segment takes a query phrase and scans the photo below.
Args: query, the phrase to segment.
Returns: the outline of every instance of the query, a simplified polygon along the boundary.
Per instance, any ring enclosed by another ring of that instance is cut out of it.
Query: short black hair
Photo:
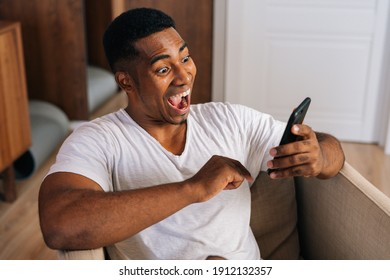
[[[116,72],[116,66],[118,62],[125,60],[130,60],[137,57],[138,53],[133,44],[139,39],[143,38],[155,33],[171,27],[175,28],[175,22],[171,17],[159,10],[148,8],[137,8],[126,11],[113,20],[106,30],[103,37],[103,44],[106,56],[110,66],[113,72]]]

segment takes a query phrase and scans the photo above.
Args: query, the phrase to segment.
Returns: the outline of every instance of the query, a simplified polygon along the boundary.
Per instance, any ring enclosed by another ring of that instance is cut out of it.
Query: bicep
[[[94,203],[89,202],[87,198],[98,196],[105,194],[101,187],[94,181],[78,174],[65,172],[59,172],[48,175],[44,180],[41,185],[39,196],[39,216],[41,229],[46,243],[49,247],[55,249],[72,247],[74,242],[81,240],[84,242],[80,235],[91,222],[91,219],[82,217],[87,213],[87,207],[92,207]]]
[[[75,190],[88,190],[103,191],[99,184],[92,180],[84,176],[77,174],[69,172],[57,172],[49,175],[45,178],[41,185],[40,193],[47,194],[51,193],[54,194],[58,192],[70,191]]]
[[[39,193],[39,210],[41,218],[47,217],[47,213],[54,213],[61,210],[69,204],[77,200],[80,196],[80,195],[86,191],[103,191],[99,184],[92,180],[84,176],[78,174],[67,172],[58,172],[48,175],[42,182]]]

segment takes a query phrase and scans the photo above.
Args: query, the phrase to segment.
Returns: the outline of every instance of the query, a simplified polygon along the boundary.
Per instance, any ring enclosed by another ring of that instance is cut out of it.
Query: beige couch
[[[251,225],[260,247],[262,258],[269,259],[390,259],[390,198],[379,191],[347,163],[336,177],[328,180],[319,180],[315,178],[293,178],[281,180],[272,180],[264,173],[260,174],[252,187],[252,214]],[[104,259],[103,248],[93,250],[60,252],[59,257],[63,259]],[[114,246],[110,246],[105,249],[111,259],[121,259],[126,257]]]

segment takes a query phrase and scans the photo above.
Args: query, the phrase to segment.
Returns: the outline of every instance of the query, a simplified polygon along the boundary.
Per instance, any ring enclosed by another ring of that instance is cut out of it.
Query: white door
[[[222,99],[219,92],[213,94],[221,99],[234,103],[240,103],[271,114],[278,119],[286,121],[291,111],[306,95],[313,99],[305,121],[316,130],[331,133],[342,140],[369,142],[378,141],[380,136],[379,118],[382,112],[381,84],[389,1],[385,0],[228,0],[223,2],[217,0],[215,5],[222,5],[224,9],[215,15],[218,24],[218,17],[225,17],[224,49],[223,84],[219,90],[223,89],[224,93]],[[217,59],[220,50],[215,50]]]

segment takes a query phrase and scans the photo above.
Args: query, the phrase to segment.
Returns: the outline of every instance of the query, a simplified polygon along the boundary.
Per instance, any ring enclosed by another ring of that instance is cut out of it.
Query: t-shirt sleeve
[[[247,157],[246,167],[251,172],[252,176],[256,176],[261,171],[267,171],[267,161],[273,158],[269,154],[270,149],[273,147],[278,146],[286,125],[286,123],[274,119],[271,115],[259,112],[251,108],[240,105],[234,105],[237,113],[241,122],[243,142],[246,147]]]
[[[100,128],[93,124],[88,123],[77,129],[65,140],[58,153],[55,162],[51,167],[47,175],[58,172],[68,172],[78,174],[86,177],[96,182],[104,191],[108,191],[112,190],[111,168],[110,167],[111,161],[110,154],[112,155],[109,149],[113,146],[109,138],[109,134],[102,132]]]

